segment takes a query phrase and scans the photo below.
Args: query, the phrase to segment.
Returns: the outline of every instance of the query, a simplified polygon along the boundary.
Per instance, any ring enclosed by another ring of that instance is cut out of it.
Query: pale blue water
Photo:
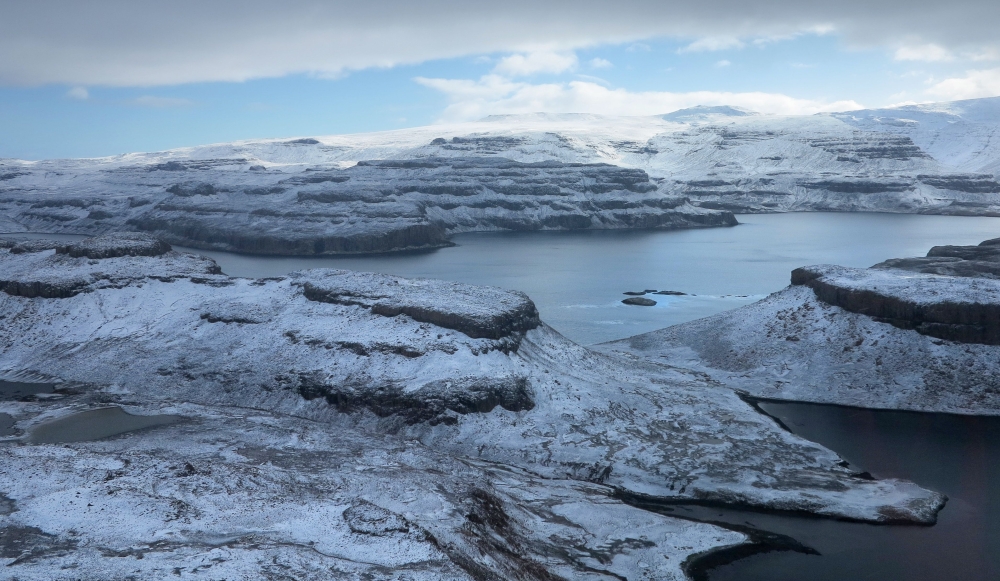
[[[985,218],[859,213],[793,213],[738,216],[741,226],[679,231],[616,231],[480,233],[454,236],[457,246],[419,254],[329,258],[264,257],[195,250],[215,258],[227,274],[252,277],[279,276],[295,270],[310,268],[340,268],[499,286],[524,291],[536,302],[543,320],[573,340],[587,345],[622,338],[702,317],[747,304],[787,286],[792,268],[825,262],[863,268],[890,258],[924,255],[931,246],[945,244],[976,244],[985,239],[1000,237],[1000,218]],[[623,291],[674,290],[697,296],[651,296],[658,304],[652,307],[622,305]]]

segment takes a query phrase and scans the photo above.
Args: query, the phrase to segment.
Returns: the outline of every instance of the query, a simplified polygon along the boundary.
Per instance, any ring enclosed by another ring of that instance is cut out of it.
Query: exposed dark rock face
[[[935,246],[928,252],[926,257],[891,259],[876,265],[872,268],[891,268],[938,275],[1000,279],[1000,239],[991,239],[974,246]]]
[[[303,223],[293,224],[295,214],[275,212],[276,216],[259,213],[255,215],[232,217],[224,212],[214,221],[211,216],[197,215],[193,207],[189,216],[186,209],[171,208],[173,216],[168,217],[159,212],[128,220],[128,226],[151,232],[177,243],[197,247],[265,255],[309,255],[358,254],[429,249],[450,246],[443,228],[432,224],[407,224],[383,219],[360,225],[345,225],[340,236],[333,233],[339,231],[320,215],[301,215]],[[284,223],[282,227],[274,227],[275,223]],[[262,222],[270,224],[265,230]]]
[[[926,184],[944,190],[973,193],[1000,193],[1000,185],[992,174],[946,174],[944,175],[917,175],[918,180]]]
[[[63,244],[57,241],[53,240],[31,239],[33,240],[12,241],[8,241],[11,254],[17,254],[39,252],[61,248]],[[3,242],[0,242],[0,247],[3,247]]]
[[[960,283],[946,277],[901,277],[889,270],[867,269],[853,269],[831,266],[816,266],[795,269],[792,274],[792,284],[810,286],[820,300],[852,312],[866,315],[904,329],[912,329],[923,334],[952,341],[993,345],[1000,345],[1000,286],[988,281]]]
[[[368,307],[374,314],[390,317],[406,315],[417,321],[457,330],[473,338],[499,339],[520,335],[540,324],[536,307],[524,293],[495,288],[424,279],[406,279],[393,276],[345,271],[324,271],[324,276],[312,276],[302,284],[305,297],[314,301]]]
[[[7,565],[22,565],[46,558],[69,553],[76,548],[78,542],[71,538],[60,538],[55,535],[49,534],[36,527],[12,526],[0,527],[0,558],[14,560]]]
[[[823,190],[837,193],[860,194],[870,194],[892,192],[903,192],[912,188],[912,182],[904,181],[860,179],[840,179],[805,182],[801,184],[803,188],[817,190]]]
[[[35,240],[16,243],[9,251],[9,256],[0,272],[0,291],[9,295],[30,298],[68,298],[103,288],[121,288],[144,281],[148,277],[169,281],[184,278],[205,283],[222,285],[229,284],[227,279],[219,277],[221,270],[213,260],[204,257],[172,252],[169,245],[147,234],[139,233],[119,233],[84,240],[68,245],[53,241]],[[56,253],[45,256],[37,256],[41,251],[56,248]],[[144,257],[156,258],[156,261],[142,261]]]
[[[386,536],[395,533],[408,533],[412,525],[403,517],[362,499],[357,501],[344,511],[343,517],[352,531],[361,534],[375,536]]]
[[[879,159],[908,160],[914,158],[929,158],[930,156],[914,143],[910,137],[889,135],[871,135],[857,134],[850,138],[833,137],[810,139],[809,144],[825,151],[852,159],[860,158]]]
[[[709,227],[737,224],[731,213],[694,208],[683,196],[663,194],[644,171],[605,164],[546,162],[522,163],[499,157],[422,157],[414,159],[363,161],[347,169],[314,165],[298,171],[242,171],[245,160],[183,160],[93,173],[94,188],[108,192],[105,196],[80,198],[42,195],[32,183],[0,193],[0,214],[33,231],[100,234],[112,231],[147,231],[172,244],[256,254],[283,255],[321,255],[373,253],[433,249],[450,245],[446,236],[455,232],[506,230]],[[499,143],[493,138],[456,138],[445,145],[486,155]]]
[[[396,417],[408,424],[427,423],[431,425],[446,424],[452,425],[457,423],[457,414],[488,413],[499,406],[509,411],[533,410],[535,404],[529,382],[525,377],[462,377],[451,380],[439,380],[425,384],[416,389],[406,389],[405,385],[387,384],[383,386],[330,384],[302,376],[298,388],[299,393],[307,400],[321,397],[342,412],[349,413],[361,410],[369,410],[381,418]]]
[[[79,242],[57,248],[57,253],[66,254],[75,258],[85,257],[92,259],[100,259],[124,256],[159,256],[171,251],[170,245],[151,235],[143,233],[124,232],[85,239]]]

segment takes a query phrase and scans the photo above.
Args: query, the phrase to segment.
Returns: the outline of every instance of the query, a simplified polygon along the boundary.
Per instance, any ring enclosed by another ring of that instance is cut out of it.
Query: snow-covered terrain
[[[602,355],[573,344],[540,322],[532,302],[521,293],[452,283],[330,270],[305,271],[276,279],[239,279],[219,274],[212,260],[174,252],[152,238],[114,236],[66,245],[33,241],[0,249],[0,378],[57,382],[61,391],[0,403],[15,425],[0,447],[5,469],[0,476],[0,557],[23,579],[70,578],[83,570],[129,571],[142,577],[184,566],[185,574],[213,579],[255,570],[330,578],[352,574],[374,578],[577,578],[682,579],[684,559],[710,549],[746,542],[739,533],[642,512],[607,497],[613,492],[666,502],[715,502],[881,522],[932,522],[945,499],[906,481],[873,479],[851,472],[833,452],[786,432],[727,389],[698,374]],[[187,421],[109,440],[60,444],[32,443],[35,427],[80,409],[118,404],[135,413],[181,414]]]
[[[729,107],[695,108],[655,117],[612,117],[544,114],[490,117],[481,121],[366,134],[249,141],[85,160],[0,161],[0,230],[89,234],[142,229],[190,246],[270,254],[323,254],[390,251],[443,246],[449,233],[503,229],[674,228],[735,224],[731,212],[810,211],[873,211],[1000,216],[1000,97],[950,103],[808,116],[759,115]]]
[[[888,260],[867,270],[826,265],[800,268],[792,272],[792,286],[757,303],[715,316],[600,346],[600,351],[622,353],[708,374],[716,382],[758,397],[895,409],[993,415],[1000,412],[1000,238],[974,246],[945,246],[932,248],[927,257]]]

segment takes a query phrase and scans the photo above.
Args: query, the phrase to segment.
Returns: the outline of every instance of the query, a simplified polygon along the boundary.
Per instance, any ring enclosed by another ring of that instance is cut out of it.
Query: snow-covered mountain
[[[966,215],[1000,215],[1000,97],[958,102],[807,116],[762,115],[731,107],[698,107],[652,117],[614,117],[540,114],[491,116],[480,121],[366,134],[245,141],[97,159],[0,162],[0,229],[92,234],[125,229],[153,231],[176,243],[251,252],[300,254],[381,251],[442,245],[453,232],[498,229],[680,227],[733,224],[731,213],[817,210],[911,212]]]

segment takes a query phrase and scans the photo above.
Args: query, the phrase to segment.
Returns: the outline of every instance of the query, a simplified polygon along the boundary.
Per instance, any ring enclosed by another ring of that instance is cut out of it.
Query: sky
[[[844,0],[835,3],[786,0],[677,2],[672,0],[459,2],[455,1],[175,0],[168,2],[137,0],[34,0],[30,2],[0,0],[0,157],[28,159],[101,156],[255,138],[314,136],[387,130],[512,113],[577,112],[613,115],[655,115],[694,105],[733,105],[765,113],[802,114],[1000,95],[1000,1]]]

